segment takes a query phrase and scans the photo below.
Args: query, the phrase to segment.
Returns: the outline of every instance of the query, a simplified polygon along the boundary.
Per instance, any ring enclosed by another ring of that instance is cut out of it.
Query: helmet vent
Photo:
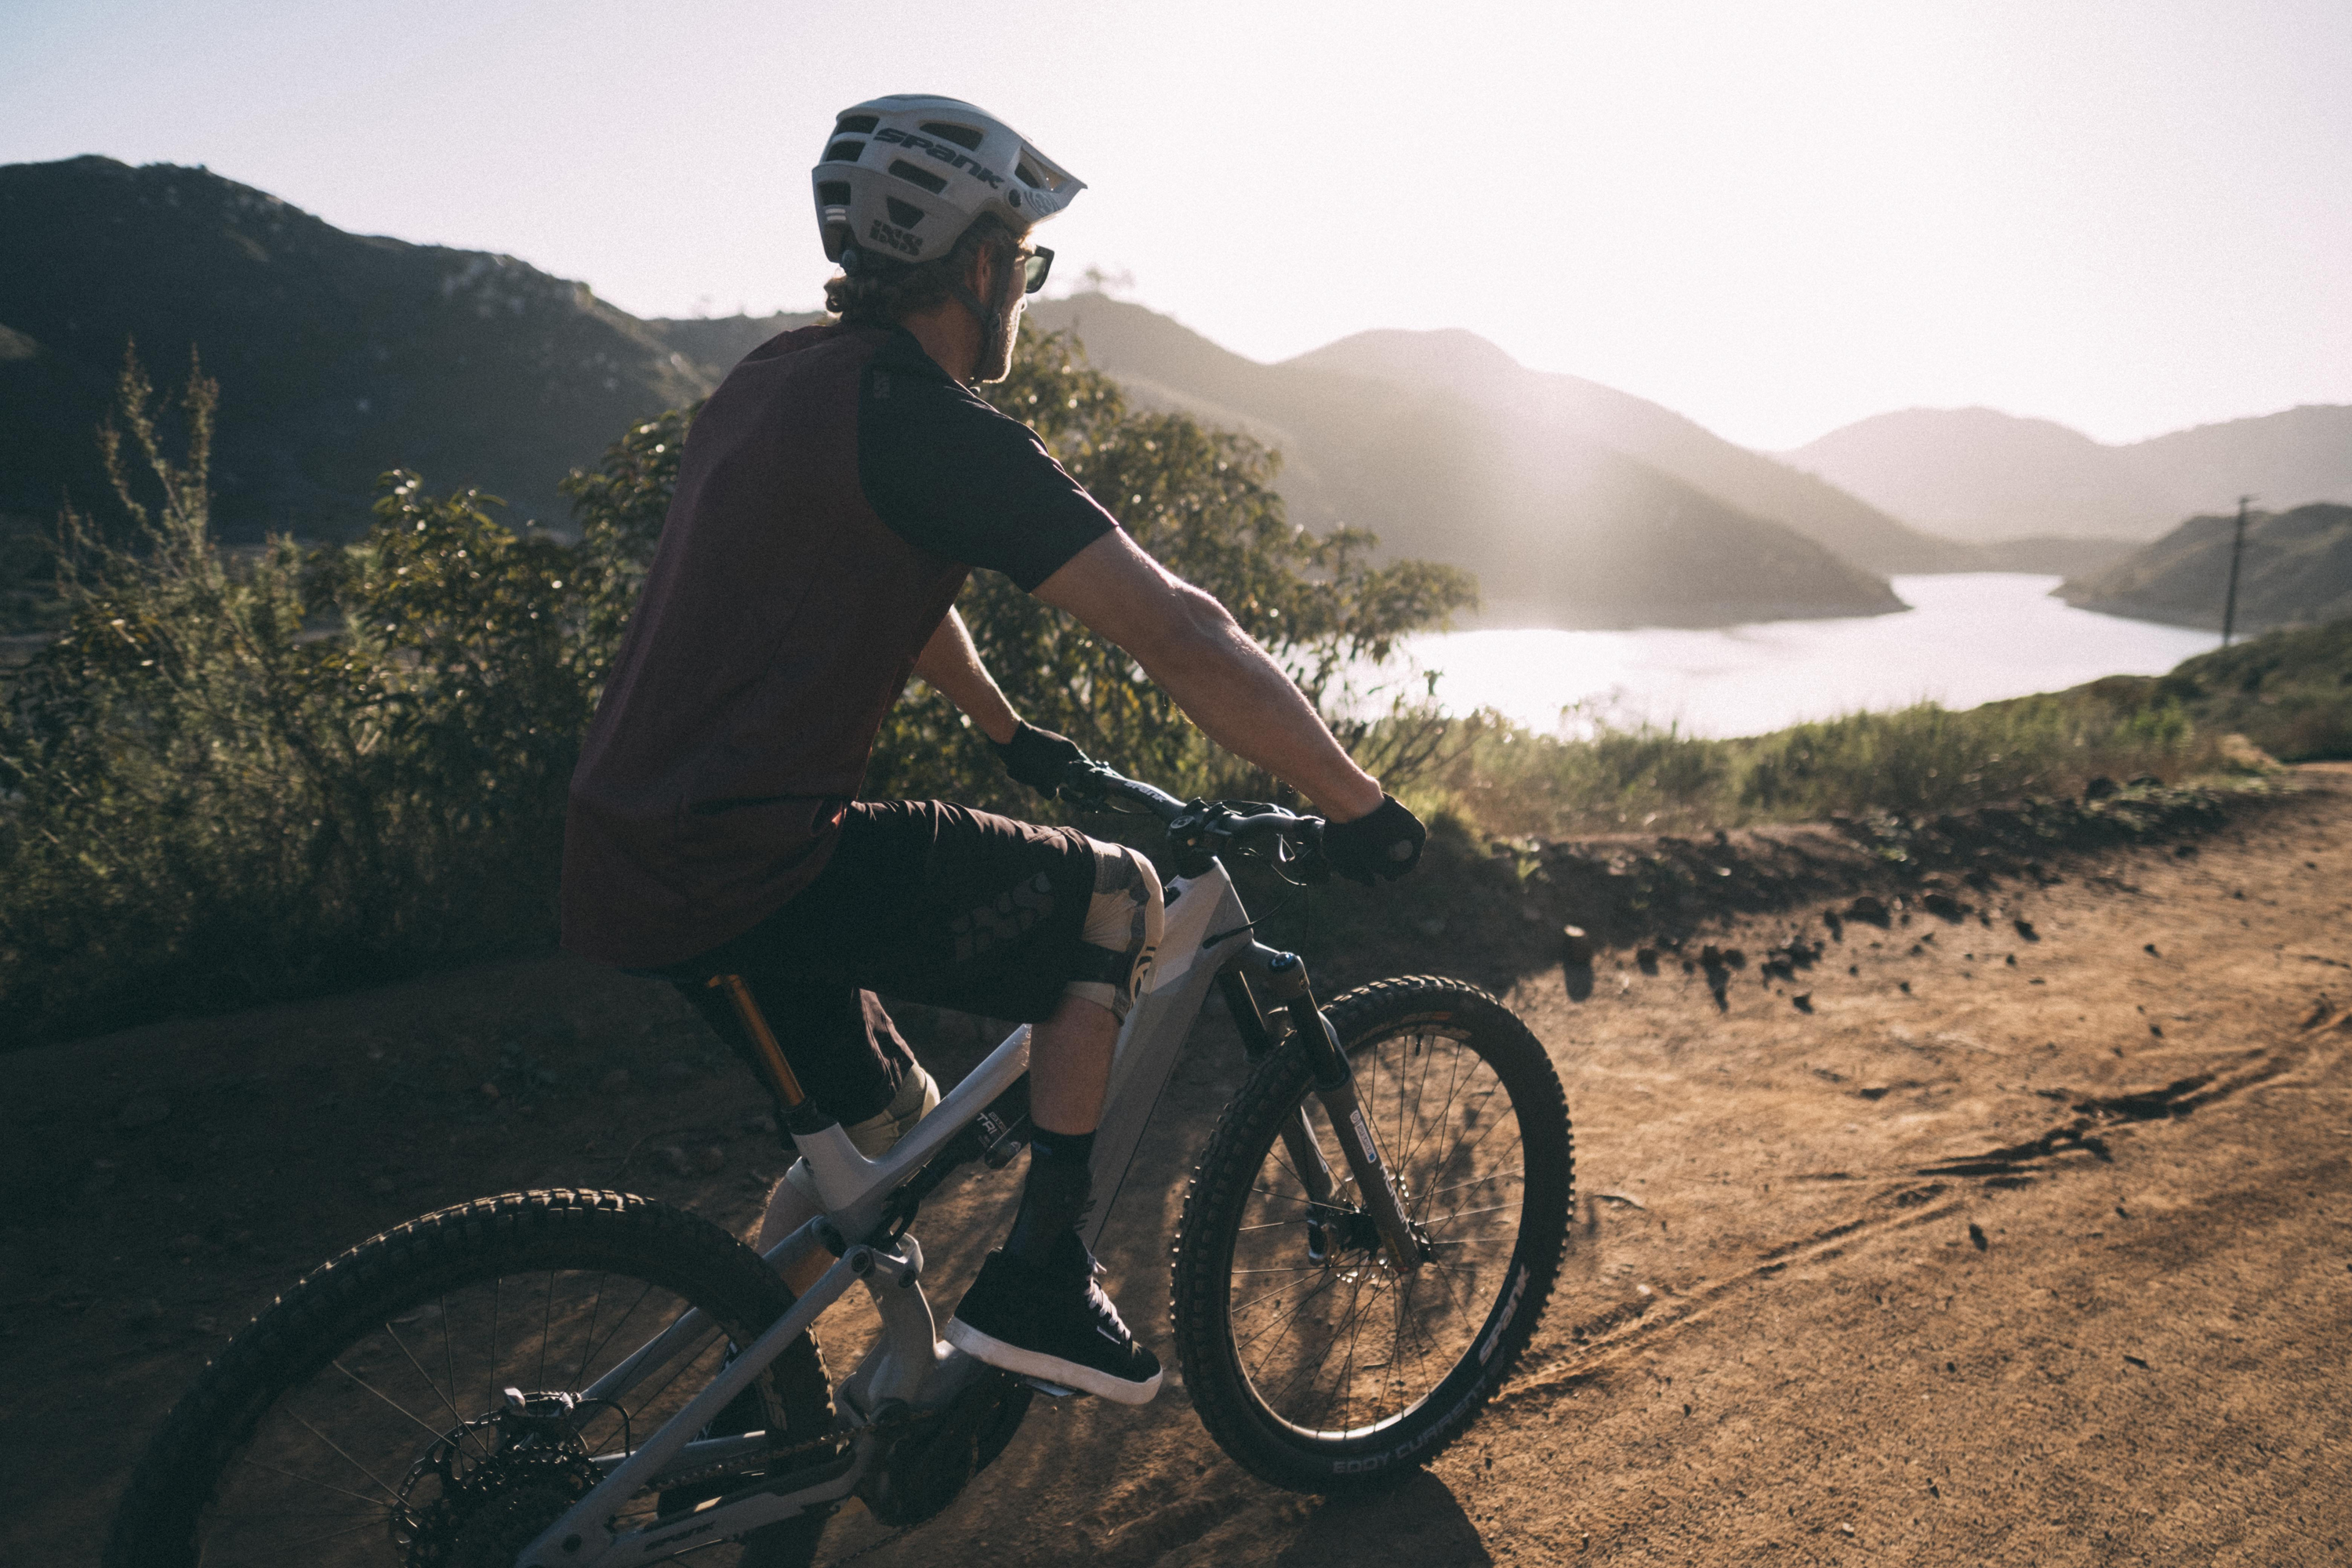
[[[925,215],[922,209],[894,197],[886,197],[886,208],[892,223],[899,227],[911,229],[917,226]]]
[[[833,142],[828,146],[822,161],[830,163],[836,162],[855,163],[858,161],[866,144],[851,139]]]
[[[826,181],[818,183],[817,189],[820,205],[826,206],[847,207],[852,202],[852,187],[846,181]]]
[[[919,127],[923,132],[954,142],[969,150],[978,150],[985,135],[982,131],[965,126],[941,122],[924,122]]]
[[[871,133],[878,125],[878,117],[874,115],[852,114],[844,116],[837,121],[835,130],[836,134],[848,134],[862,135]]]
[[[947,182],[943,177],[902,160],[896,160],[888,167],[889,174],[921,187],[935,195],[945,191]]]

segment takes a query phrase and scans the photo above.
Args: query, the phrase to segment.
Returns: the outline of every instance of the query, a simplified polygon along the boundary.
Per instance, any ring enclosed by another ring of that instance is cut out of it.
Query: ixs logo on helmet
[[[968,172],[992,189],[1002,186],[1004,176],[987,168],[967,153],[954,147],[940,143],[923,136],[884,127],[873,133],[876,141],[898,144]]]
[[[919,256],[923,244],[923,239],[877,218],[869,221],[868,237],[877,242],[887,245],[907,256]]]

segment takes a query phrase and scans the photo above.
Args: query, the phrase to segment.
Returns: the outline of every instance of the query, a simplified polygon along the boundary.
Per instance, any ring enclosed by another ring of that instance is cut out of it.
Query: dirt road
[[[1041,1407],[1003,1460],[940,1520],[896,1540],[852,1508],[828,1535],[830,1556],[873,1548],[863,1563],[2339,1563],[2352,1560],[2352,769],[2311,768],[2306,794],[2182,849],[2122,852],[1978,897],[1979,913],[1845,928],[1811,969],[1768,979],[1753,961],[1797,928],[1794,918],[1748,922],[1712,940],[1751,954],[1717,1004],[1703,973],[1604,961],[1591,999],[1571,1003],[1556,972],[1528,976],[1512,998],[1555,1054],[1577,1119],[1580,1208],[1569,1269],[1523,1372],[1467,1439],[1395,1495],[1345,1504],[1273,1493],[1237,1471],[1202,1436],[1176,1378],[1151,1408]],[[773,1142],[744,1127],[740,1081],[664,994],[544,961],[15,1057],[6,1138],[0,1559],[27,1564],[83,1563],[139,1440],[215,1344],[299,1267],[405,1215],[497,1186],[571,1183],[643,1189],[747,1225]],[[1232,1042],[1205,1027],[1122,1203],[1108,1255],[1129,1317],[1154,1332],[1166,1321],[1165,1245],[1192,1157],[1236,1073]],[[1013,1189],[1001,1178],[950,1186],[917,1227],[940,1273],[961,1279],[1003,1223]],[[544,1081],[611,1083],[636,1125]],[[950,1025],[934,1054],[960,1071],[980,1043]],[[828,1352],[853,1354],[860,1326],[837,1312]]]

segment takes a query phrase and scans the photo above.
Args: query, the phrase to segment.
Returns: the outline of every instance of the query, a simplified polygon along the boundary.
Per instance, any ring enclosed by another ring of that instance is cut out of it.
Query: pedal
[[[1074,1396],[1079,1391],[1034,1377],[1023,1377],[1018,1380],[1025,1386],[1052,1398],[1060,1399]]]

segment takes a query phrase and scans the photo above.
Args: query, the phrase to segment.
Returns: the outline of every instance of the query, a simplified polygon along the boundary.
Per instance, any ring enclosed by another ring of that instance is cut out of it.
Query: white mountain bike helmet
[[[1086,186],[1009,127],[969,102],[929,95],[890,95],[863,102],[841,112],[811,177],[826,258],[855,272],[863,253],[910,264],[945,255],[982,212],[992,212],[1017,235],[1061,210]]]

